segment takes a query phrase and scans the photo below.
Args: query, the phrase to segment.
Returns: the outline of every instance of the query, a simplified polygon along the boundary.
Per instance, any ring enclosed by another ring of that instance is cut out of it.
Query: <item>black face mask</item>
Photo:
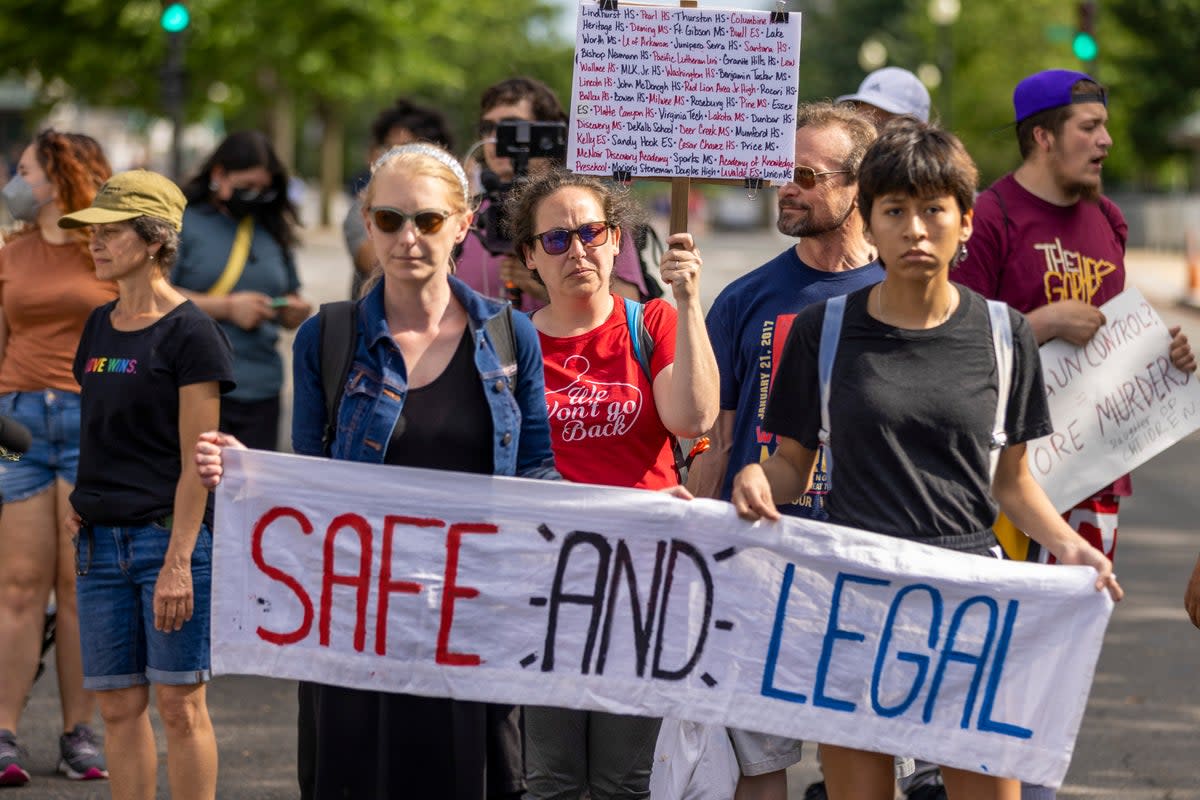
[[[238,219],[260,213],[276,199],[277,193],[273,188],[261,192],[254,189],[236,189],[225,205],[232,216]]]

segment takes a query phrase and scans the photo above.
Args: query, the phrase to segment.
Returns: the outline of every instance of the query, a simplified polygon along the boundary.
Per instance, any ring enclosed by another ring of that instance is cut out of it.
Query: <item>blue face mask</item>
[[[51,197],[39,203],[36,199],[34,193],[35,188],[26,181],[23,177],[18,175],[11,178],[0,193],[3,197],[11,215],[16,220],[31,223],[35,221],[40,208],[50,202]],[[38,186],[45,185],[45,181]]]

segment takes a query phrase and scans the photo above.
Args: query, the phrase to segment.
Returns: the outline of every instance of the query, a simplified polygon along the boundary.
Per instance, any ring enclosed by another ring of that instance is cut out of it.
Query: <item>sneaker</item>
[[[0,786],[20,786],[26,784],[30,779],[29,773],[20,765],[20,761],[27,756],[25,752],[17,745],[14,733],[6,729],[0,729]]]
[[[59,742],[61,758],[57,769],[71,780],[89,780],[106,779],[108,775],[104,758],[97,744],[95,734],[88,725],[78,724],[70,732],[62,735]]]
[[[803,800],[827,800],[828,796],[826,790],[825,784],[822,780],[811,784],[807,787],[803,795]]]

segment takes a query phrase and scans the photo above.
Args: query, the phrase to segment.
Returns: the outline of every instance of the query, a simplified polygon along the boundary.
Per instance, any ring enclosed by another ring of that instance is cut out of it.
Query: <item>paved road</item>
[[[1192,469],[1200,460],[1200,439],[1197,435],[1160,456],[1135,473],[1136,495],[1123,508],[1119,573],[1129,595],[1113,615],[1063,797],[1134,800],[1200,800],[1200,766],[1195,743],[1200,740],[1200,692],[1195,684],[1200,664],[1200,634],[1187,623],[1181,604],[1182,589],[1200,546],[1195,532],[1200,480]],[[221,769],[218,796],[232,800],[283,800],[294,797],[294,683],[247,677],[220,677],[210,686],[210,705],[220,744]],[[79,799],[108,797],[103,785],[79,785],[54,776],[58,711],[52,670],[36,686],[20,729],[35,780],[23,789],[0,792],[14,798]],[[705,297],[708,302],[727,281],[782,250],[789,241],[773,232],[722,234],[697,234],[705,260]],[[1149,253],[1130,253],[1130,270],[1135,282],[1168,319],[1184,323],[1200,336],[1200,315],[1173,307],[1186,282],[1182,257]],[[307,296],[316,303],[341,298],[349,285],[349,266],[335,232],[308,232],[300,263]],[[800,800],[804,786],[818,774],[808,760],[789,772],[792,800]],[[160,796],[166,797],[165,753],[160,752]]]

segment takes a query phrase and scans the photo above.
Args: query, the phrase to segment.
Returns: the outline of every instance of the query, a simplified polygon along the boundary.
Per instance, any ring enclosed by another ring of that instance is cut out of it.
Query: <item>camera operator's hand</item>
[[[668,248],[663,252],[660,262],[660,272],[663,281],[671,287],[673,295],[678,305],[682,306],[685,302],[699,298],[699,277],[702,260],[691,235],[687,233],[676,233],[668,237],[666,241]]]
[[[500,278],[506,285],[511,284],[520,290],[524,294],[544,303],[549,301],[548,293],[545,287],[534,278],[534,273],[514,255],[503,255],[500,262]]]

